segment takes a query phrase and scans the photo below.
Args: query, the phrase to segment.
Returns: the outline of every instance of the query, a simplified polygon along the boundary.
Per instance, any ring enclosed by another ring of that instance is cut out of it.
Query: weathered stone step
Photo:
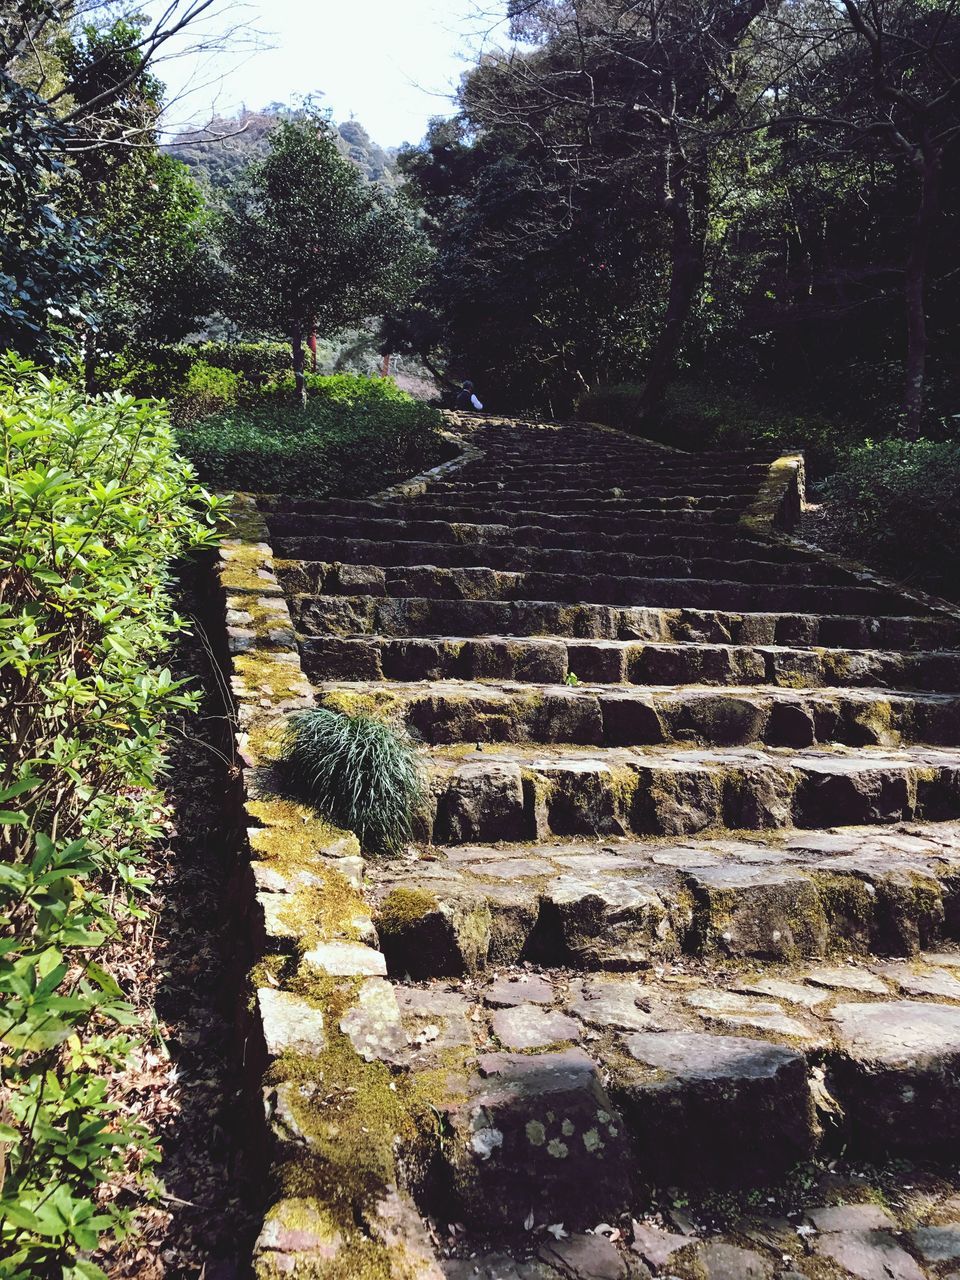
[[[843,689],[796,691],[736,687],[728,689],[650,687],[613,690],[602,687],[569,688],[559,684],[487,684],[459,681],[435,681],[420,685],[360,681],[322,684],[319,691],[326,704],[348,711],[360,706],[384,710],[402,717],[408,728],[425,743],[566,743],[596,746],[687,744],[714,746],[765,745],[800,748],[835,743],[850,746],[896,746],[921,742],[943,746],[960,746],[960,693],[917,693]]]
[[[301,660],[311,680],[501,680],[561,684],[572,674],[582,682],[598,684],[659,684],[724,686],[765,683],[784,688],[845,687],[878,687],[947,691],[960,690],[960,653],[953,651],[926,652],[881,650],[824,649],[685,643],[663,644],[621,640],[577,640],[561,637],[527,638],[494,636],[482,638],[433,636],[414,638],[318,636],[301,639]]]
[[[535,522],[539,515],[558,515],[568,518],[606,519],[610,521],[626,521],[628,528],[643,518],[652,521],[674,518],[684,522],[736,523],[741,512],[751,503],[751,496],[691,498],[670,498],[562,497],[550,496],[531,501],[505,493],[485,502],[484,495],[465,495],[459,499],[454,495],[449,501],[441,495],[433,497],[429,493],[417,502],[416,515],[452,520],[489,519],[511,514]],[[408,499],[384,499],[382,507],[404,515],[411,514]]]
[[[622,533],[627,532],[696,533],[699,526],[736,525],[743,505],[728,508],[686,507],[679,509],[643,509],[633,502],[611,499],[604,502],[588,501],[579,509],[572,509],[568,503],[542,503],[533,507],[519,499],[500,502],[445,503],[431,499],[429,493],[415,502],[408,499],[357,500],[343,499],[331,500],[327,505],[328,515],[367,516],[405,520],[437,520],[449,522],[551,526],[562,529],[592,529]]]
[[[770,462],[729,462],[712,458],[705,462],[701,456],[689,456],[679,461],[651,455],[638,459],[626,454],[610,459],[550,460],[540,464],[516,457],[511,460],[488,454],[483,458],[470,462],[456,473],[466,479],[490,479],[512,483],[516,481],[537,481],[545,475],[575,478],[582,476],[606,476],[629,475],[648,480],[697,479],[707,481],[715,479],[749,480],[754,483],[768,472]]]
[[[718,980],[700,966],[671,966],[640,977],[564,977],[528,970],[508,970],[479,991],[472,985],[400,990],[401,1017],[411,1040],[410,1069],[430,1072],[456,1052],[462,1063],[441,1106],[444,1140],[436,1139],[437,1170],[458,1220],[503,1242],[524,1235],[524,1214],[577,1231],[637,1210],[651,1187],[705,1190],[775,1182],[797,1163],[844,1148],[870,1156],[951,1155],[960,1136],[960,1005],[956,1000],[955,954],[932,954],[913,964],[794,967],[751,982],[750,973]],[[910,1254],[875,1229],[894,1225],[883,1207],[873,1203],[833,1210],[832,1225],[863,1228],[845,1240],[861,1261],[870,1254],[872,1270],[840,1268],[865,1279],[923,1280]],[[698,1265],[695,1273],[678,1261],[666,1271],[743,1280],[786,1273],[740,1248],[716,1255],[722,1269],[703,1271],[693,1239],[648,1231],[639,1248],[667,1245],[662,1262],[685,1246]],[[854,1256],[825,1249],[807,1275],[836,1274],[828,1259]],[[939,999],[910,993],[920,983],[951,992]],[[585,1274],[625,1277],[629,1272],[618,1268]]]
[[[623,475],[599,484],[589,476],[552,477],[549,473],[534,481],[460,479],[434,482],[429,491],[437,500],[453,502],[481,498],[524,500],[535,507],[541,499],[560,501],[577,500],[604,501],[611,498],[629,500],[641,506],[646,498],[660,503],[674,502],[695,505],[700,498],[716,499],[723,504],[734,505],[732,500],[756,496],[757,486],[753,480],[729,480],[698,481],[687,477],[669,481],[647,481]]]
[[[429,850],[427,857],[398,859],[378,868],[374,920],[392,975],[420,980],[465,976],[522,962],[592,971],[629,971],[684,955],[716,959],[789,962],[832,955],[910,955],[957,937],[960,926],[960,824],[947,822],[768,834],[764,838],[548,842],[537,845],[471,845]]]
[[[286,591],[293,594],[384,596],[486,601],[517,600],[714,609],[741,609],[751,612],[798,610],[809,612],[881,614],[894,615],[907,613],[915,606],[896,593],[870,585],[833,585],[778,583],[745,583],[731,579],[624,577],[600,574],[587,575],[508,571],[475,567],[447,568],[430,565],[389,566],[319,562],[278,561],[275,569]]]
[[[418,827],[421,837],[436,844],[507,840],[541,840],[556,836],[651,835],[674,836],[722,829],[749,830],[951,819],[960,815],[960,751],[917,747],[897,750],[873,748],[794,751],[783,749],[556,748],[516,746],[437,750],[430,759],[431,798]]]
[[[692,577],[698,579],[734,577],[741,582],[775,582],[779,584],[840,584],[854,582],[852,575],[839,568],[814,561],[788,563],[741,559],[731,564],[729,560],[702,556],[690,560],[678,555],[663,556],[533,547],[505,544],[440,544],[412,541],[379,541],[331,537],[278,538],[273,547],[279,559],[298,559],[303,562],[307,590],[318,577],[310,568],[310,562],[366,564],[385,566],[483,567],[500,570],[541,572],[669,579]]]
[[[960,624],[947,617],[898,617],[795,613],[760,613],[649,607],[619,608],[596,604],[564,604],[547,601],[440,600],[429,598],[387,598],[363,595],[298,596],[288,600],[296,629],[304,635],[412,637],[451,634],[468,636],[557,637],[714,643],[745,645],[819,646],[834,648],[910,650],[956,646],[960,640]]]
[[[315,539],[333,539],[343,542],[353,539],[381,542],[413,541],[431,545],[465,545],[482,549],[503,544],[532,548],[625,553],[647,556],[668,555],[690,559],[705,556],[736,562],[746,559],[774,563],[824,563],[810,553],[783,544],[753,540],[727,529],[709,530],[695,536],[680,531],[627,533],[587,529],[579,521],[570,525],[560,520],[546,526],[455,522],[338,516],[306,516],[294,514],[273,516],[271,523],[274,551],[281,557],[314,559]]]

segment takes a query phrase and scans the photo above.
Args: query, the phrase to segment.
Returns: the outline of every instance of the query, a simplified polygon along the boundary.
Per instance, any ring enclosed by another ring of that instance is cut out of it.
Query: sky
[[[213,112],[229,116],[242,106],[258,110],[272,102],[292,103],[297,96],[317,93],[338,122],[354,115],[381,146],[419,141],[431,116],[451,114],[450,97],[462,73],[484,43],[503,38],[506,0],[249,0],[245,4],[224,0],[217,14],[189,37],[193,43],[235,27],[233,48],[225,53],[184,52],[184,41],[156,66],[172,102],[166,121],[168,130],[187,123],[205,123]]]

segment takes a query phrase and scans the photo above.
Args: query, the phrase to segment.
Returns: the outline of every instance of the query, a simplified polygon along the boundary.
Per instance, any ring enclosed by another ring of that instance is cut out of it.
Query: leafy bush
[[[179,403],[181,416],[203,416],[237,404],[245,384],[242,376],[230,370],[199,361],[192,365],[182,383],[176,391],[176,398]]]
[[[783,405],[754,394],[736,393],[720,387],[678,382],[671,387],[659,411],[643,420],[640,408],[643,386],[627,383],[599,388],[582,396],[577,405],[577,417],[629,431],[691,452],[729,448],[770,450],[788,448],[803,448],[810,472],[821,475],[832,469],[843,450],[861,439],[864,432],[855,423],[839,422],[816,412],[785,409]]]
[[[402,850],[412,836],[412,817],[424,794],[424,783],[415,745],[406,730],[366,714],[353,715],[321,707],[292,715],[284,736],[281,753],[283,780],[298,797],[337,824],[355,832],[365,849],[373,853],[391,854]]]
[[[111,1097],[109,1077],[124,1064],[136,1042],[124,1027],[134,1020],[119,984],[105,968],[105,946],[146,911],[139,898],[147,884],[140,867],[144,849],[160,832],[164,810],[153,784],[160,768],[165,719],[192,701],[161,664],[163,653],[183,624],[171,610],[167,565],[187,549],[212,542],[211,503],[174,452],[171,431],[159,406],[118,397],[89,400],[66,383],[46,379],[33,367],[10,356],[0,362],[0,873],[0,1055],[4,1088],[0,1142],[7,1148],[0,1197],[0,1276],[95,1278],[102,1274],[86,1257],[104,1233],[123,1234],[130,1213],[97,1189],[122,1169],[143,1171],[156,1157],[149,1136]]]
[[[396,389],[392,382],[337,374],[331,378],[310,378],[310,397],[304,411],[280,401],[241,408],[177,426],[182,449],[204,481],[217,488],[316,495],[346,495],[373,491],[438,461],[443,456],[442,415]]]
[[[271,341],[247,342],[210,341],[184,349],[207,364],[239,374],[253,384],[269,380],[276,375],[287,372],[291,367],[292,358],[290,343]]]
[[[912,578],[931,589],[957,598],[960,594],[960,441],[869,441],[847,453],[837,473],[824,484],[824,491],[834,504],[833,515],[847,546],[895,573]]]

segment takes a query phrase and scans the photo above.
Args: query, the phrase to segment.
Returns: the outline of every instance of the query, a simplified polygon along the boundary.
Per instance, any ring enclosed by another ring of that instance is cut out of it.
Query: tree
[[[229,273],[226,304],[231,319],[260,332],[281,332],[290,339],[298,398],[304,400],[303,339],[313,331],[325,337],[396,305],[411,290],[426,249],[405,203],[366,183],[356,167],[341,156],[327,120],[313,113],[302,120],[282,120],[271,134],[269,154],[251,166],[237,190],[231,194],[220,223],[220,241]]]
[[[903,271],[907,345],[905,367],[904,424],[907,435],[917,439],[923,421],[928,343],[926,294],[930,253],[941,212],[943,170],[946,151],[960,136],[960,5],[921,3],[916,0],[874,0],[868,5],[855,0],[842,0],[850,30],[861,40],[868,56],[862,91],[850,102],[849,125],[859,131],[877,136],[893,157],[905,166],[915,185],[916,204]]]
[[[538,0],[515,5],[515,33],[541,42],[532,54],[511,53],[491,60],[488,72],[467,78],[462,95],[466,116],[480,128],[509,124],[538,138],[553,155],[556,200],[567,208],[582,190],[600,185],[620,198],[628,192],[641,203],[653,201],[669,235],[669,277],[662,312],[648,356],[643,406],[648,413],[658,406],[675,368],[688,322],[702,285],[714,182],[714,152],[732,117],[742,128],[763,101],[757,90],[759,42],[753,32],[758,19],[777,12],[780,0]]]
[[[17,350],[24,354],[51,355],[56,344],[52,332],[59,325],[82,320],[81,301],[98,282],[103,265],[93,225],[64,211],[57,190],[65,169],[64,148],[68,134],[39,98],[0,70],[0,350]]]
[[[90,382],[100,351],[114,351],[130,342],[179,341],[211,310],[213,267],[210,245],[210,215],[201,192],[183,165],[158,150],[158,124],[163,105],[163,86],[149,71],[130,82],[129,69],[140,59],[135,47],[139,24],[121,20],[103,29],[87,25],[58,38],[57,48],[72,104],[103,98],[110,86],[125,86],[114,94],[109,111],[101,110],[92,121],[81,116],[73,130],[69,168],[63,180],[63,200],[78,215],[96,226],[106,261],[93,311],[96,321],[85,334],[85,355]],[[123,145],[131,136],[141,139],[139,146]],[[104,146],[111,138],[118,146]]]
[[[134,256],[145,248],[137,227],[137,201],[118,216],[114,179],[122,169],[125,189],[136,171],[145,176],[155,153],[161,87],[150,71],[152,61],[169,42],[210,11],[213,0],[170,0],[155,23],[138,17],[138,7],[127,0],[14,0],[0,9],[0,345],[51,356],[70,333],[91,332],[98,294],[118,278],[126,246]],[[175,184],[168,171],[158,183],[156,168],[142,191],[171,191]],[[181,194],[177,211],[169,200],[168,230],[190,202]],[[113,214],[100,220],[113,202]]]

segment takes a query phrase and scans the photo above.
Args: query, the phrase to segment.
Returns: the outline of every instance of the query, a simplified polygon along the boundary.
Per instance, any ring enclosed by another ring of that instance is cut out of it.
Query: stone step
[[[364,538],[329,536],[275,540],[274,552],[279,559],[297,559],[303,562],[308,584],[311,580],[310,562],[364,564],[390,566],[480,567],[517,572],[524,571],[665,579],[689,577],[701,580],[712,578],[734,578],[740,582],[771,582],[781,584],[842,584],[855,582],[851,574],[831,565],[812,561],[789,563],[741,559],[732,564],[725,558],[698,557],[690,560],[679,555],[644,556],[626,553],[531,547],[506,544],[441,544],[413,541],[376,541]]]
[[[820,613],[904,614],[914,606],[898,594],[872,585],[833,585],[778,583],[751,583],[713,578],[655,578],[497,570],[478,567],[444,568],[428,564],[391,566],[314,561],[276,561],[276,573],[287,593],[304,594],[493,601],[543,601],[634,606],[687,607],[697,609],[740,609],[751,612],[797,610]]]
[[[551,515],[574,521],[581,517],[591,520],[606,520],[630,528],[645,520],[653,523],[672,519],[680,523],[701,524],[705,523],[726,524],[736,523],[744,509],[752,503],[751,496],[692,498],[652,498],[634,499],[610,497],[568,498],[550,496],[529,502],[521,496],[499,495],[496,500],[485,500],[484,494],[446,501],[441,494],[433,498],[429,493],[417,501],[415,511],[410,510],[410,500],[401,498],[382,500],[382,508],[404,516],[415,514],[422,517],[451,520],[492,519],[496,522],[509,515],[535,524],[540,516]]]
[[[477,498],[522,499],[537,507],[540,498],[555,501],[625,499],[640,505],[648,499],[660,504],[670,502],[695,505],[700,498],[715,499],[722,504],[728,500],[756,497],[757,485],[753,478],[700,480],[686,476],[672,480],[636,478],[622,474],[613,478],[605,478],[599,483],[589,475],[561,477],[547,474],[536,480],[459,478],[431,483],[429,493],[438,500],[453,502]]]
[[[501,680],[540,683],[563,683],[572,674],[585,683],[613,685],[719,685],[770,684],[782,688],[863,687],[949,691],[960,689],[960,652],[827,649],[688,643],[663,644],[624,640],[578,640],[560,637],[530,638],[495,636],[482,638],[434,636],[413,638],[316,636],[301,639],[301,662],[310,679],[414,681],[433,680]]]
[[[784,544],[752,540],[737,533],[719,529],[692,537],[678,531],[629,533],[608,532],[586,529],[577,522],[570,528],[559,522],[545,526],[455,522],[338,516],[307,516],[295,514],[271,518],[272,544],[278,557],[315,559],[316,539],[332,539],[342,543],[355,538],[378,543],[418,542],[435,546],[443,545],[474,546],[482,551],[503,544],[516,547],[634,554],[644,556],[679,556],[686,560],[710,556],[734,563],[744,560],[769,562],[773,564],[824,563],[814,555]]]
[[[392,976],[420,981],[474,975],[521,962],[591,971],[633,971],[687,955],[716,961],[789,963],[832,956],[913,955],[956,938],[960,932],[960,823],[946,822],[767,833],[762,837],[638,841],[622,838],[437,848],[379,865],[373,898],[375,924]]]
[[[431,792],[417,826],[420,838],[439,845],[472,842],[542,840],[557,836],[657,835],[674,836],[718,830],[761,830],[920,820],[935,821],[960,817],[960,751],[937,748],[793,750],[784,749],[627,747],[585,748],[512,746],[437,749],[429,760]]]
[[[794,1165],[841,1150],[876,1157],[951,1156],[960,1137],[960,1008],[955,953],[934,953],[908,964],[801,965],[760,974],[719,975],[699,964],[671,965],[641,977],[555,975],[532,969],[508,969],[486,985],[445,983],[442,988],[400,988],[398,996],[411,1071],[430,1073],[454,1056],[461,1062],[437,1108],[443,1119],[443,1139],[434,1138],[435,1168],[447,1215],[504,1243],[524,1235],[524,1221],[562,1224],[568,1233],[636,1214],[652,1188],[725,1189],[778,1182]],[[873,1250],[872,1269],[840,1270],[866,1278],[924,1279],[910,1255],[875,1229],[895,1225],[881,1205],[874,1203],[822,1211],[822,1229],[859,1226],[859,1259]],[[678,1255],[668,1273],[743,1280],[787,1273],[739,1248],[717,1256],[724,1269],[704,1271],[694,1239],[648,1230],[638,1251],[668,1245],[659,1260]],[[810,1276],[840,1275],[828,1263],[851,1254],[820,1249]],[[918,986],[947,990],[946,996],[913,995]],[[690,1272],[676,1250],[687,1248],[698,1269]],[[618,1268],[583,1274],[626,1277]]]
[[[288,599],[295,627],[303,635],[412,637],[438,635],[534,637],[547,636],[600,640],[648,640],[745,645],[820,646],[831,648],[908,650],[953,647],[960,643],[960,624],[948,616],[896,617],[786,612],[760,613],[649,607],[619,608],[596,604],[562,604],[548,601],[446,600],[427,598],[388,598],[364,595],[293,595]]]
[[[515,482],[528,481],[536,483],[546,476],[575,479],[584,476],[614,477],[614,484],[618,475],[629,475],[646,480],[695,479],[706,482],[717,480],[751,481],[755,484],[768,472],[769,462],[727,462],[713,458],[707,462],[691,457],[676,461],[650,455],[637,459],[627,454],[616,458],[600,460],[590,459],[546,462],[542,465],[518,458],[510,460],[490,456],[470,462],[456,473],[459,478]]]
[[[865,689],[768,690],[750,686],[725,689],[654,686],[613,690],[600,686],[573,688],[560,684],[484,683],[451,680],[392,685],[371,681],[322,683],[318,691],[325,704],[347,711],[362,707],[399,716],[420,741],[437,745],[461,743],[565,743],[596,746],[688,745],[737,746],[758,744],[798,748],[833,745],[890,747],[917,743],[960,746],[960,693],[918,693]]]
[[[581,508],[572,509],[568,503],[530,505],[519,499],[500,502],[445,503],[433,500],[428,494],[418,499],[338,499],[327,502],[327,515],[433,520],[487,524],[540,525],[574,530],[593,529],[622,533],[627,532],[695,533],[700,526],[736,525],[744,504],[740,502],[736,507],[712,509],[705,506],[675,509],[642,509],[635,503],[622,500],[586,501]]]

